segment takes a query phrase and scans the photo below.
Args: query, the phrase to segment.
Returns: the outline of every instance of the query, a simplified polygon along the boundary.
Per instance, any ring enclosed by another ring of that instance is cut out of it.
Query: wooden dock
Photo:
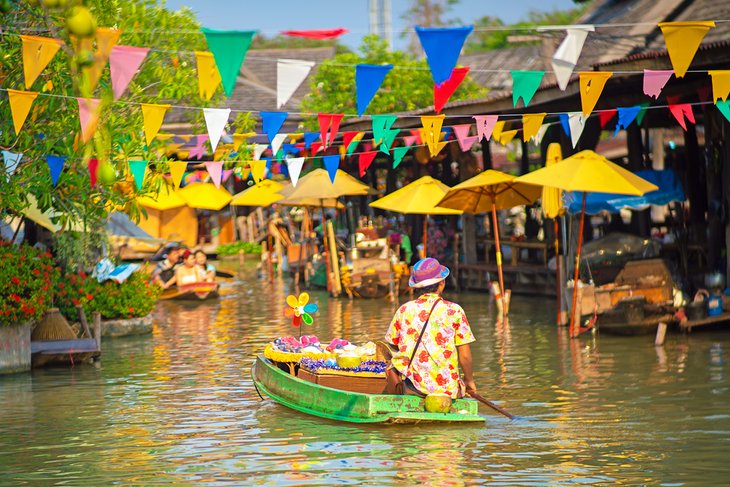
[[[511,289],[513,293],[554,297],[556,293],[556,284],[555,271],[549,269],[543,265],[523,263],[516,265],[502,265],[506,289]],[[490,290],[491,282],[497,280],[497,265],[493,263],[467,264],[456,263],[453,267],[455,280],[459,290]]]
[[[708,317],[696,320],[689,320],[680,322],[679,327],[681,331],[687,332],[691,332],[693,328],[703,326],[707,326],[720,324],[725,323],[730,323],[730,312],[725,312],[715,316],[708,316]]]

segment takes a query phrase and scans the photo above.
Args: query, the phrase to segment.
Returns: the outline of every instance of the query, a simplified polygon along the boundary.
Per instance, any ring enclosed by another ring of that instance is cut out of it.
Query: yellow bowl
[[[338,367],[343,368],[349,368],[349,369],[358,367],[361,363],[361,358],[357,356],[341,355],[337,357],[337,361]]]

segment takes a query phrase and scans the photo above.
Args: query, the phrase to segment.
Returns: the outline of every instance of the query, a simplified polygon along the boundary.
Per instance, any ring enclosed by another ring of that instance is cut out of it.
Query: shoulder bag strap
[[[440,296],[434,303],[423,326],[418,339],[414,348],[411,355],[408,366],[403,376],[407,376],[407,373],[410,369],[413,359],[418,348],[421,342],[423,336],[430,320],[430,318],[436,306],[442,299]]]

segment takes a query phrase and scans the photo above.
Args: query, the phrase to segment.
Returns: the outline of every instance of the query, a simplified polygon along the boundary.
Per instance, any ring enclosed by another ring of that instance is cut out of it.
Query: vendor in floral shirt
[[[467,393],[477,393],[472,373],[472,359],[469,343],[475,341],[463,309],[457,304],[444,300],[441,296],[449,270],[433,258],[425,258],[417,262],[413,268],[409,285],[421,293],[418,298],[401,306],[393,318],[384,340],[398,349],[393,352],[391,363],[404,379],[406,393],[421,395],[434,394],[445,394],[455,398],[462,397]],[[409,362],[423,327],[428,319],[428,324],[410,366]],[[459,365],[463,372],[463,381],[459,374]]]

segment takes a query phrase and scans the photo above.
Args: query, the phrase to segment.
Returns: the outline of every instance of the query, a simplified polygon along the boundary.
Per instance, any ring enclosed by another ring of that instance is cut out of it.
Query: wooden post
[[[101,314],[95,310],[92,315],[94,331],[94,337],[96,341],[98,351],[101,351]]]
[[[657,330],[657,333],[655,339],[655,346],[662,346],[664,343],[666,335],[667,328],[667,324],[665,323],[659,323]]]
[[[76,305],[77,312],[79,316],[79,320],[82,326],[83,331],[85,337],[91,338],[92,336],[88,325],[87,318],[84,311],[83,307],[80,305]]]
[[[274,241],[276,252],[278,264],[277,269],[277,276],[282,278],[283,272],[283,262],[284,258],[283,254],[283,250],[281,242],[281,236],[277,227],[274,236]]]
[[[334,296],[337,297],[341,294],[342,290],[338,255],[332,220],[326,222],[326,235],[329,245],[329,252],[331,256],[332,272],[333,276],[332,281],[332,291]]]
[[[576,320],[576,311],[578,298],[579,276],[580,261],[582,246],[586,205],[587,193],[583,191],[582,205],[578,237],[578,241],[576,255],[574,271],[574,286],[573,291],[571,315],[570,330],[570,334],[572,338],[578,338],[580,324],[579,322],[580,314],[578,311],[578,320]]]

